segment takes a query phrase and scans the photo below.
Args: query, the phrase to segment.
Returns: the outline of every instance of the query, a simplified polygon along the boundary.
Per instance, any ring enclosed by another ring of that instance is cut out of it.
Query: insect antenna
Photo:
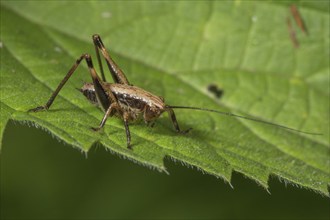
[[[216,110],[203,108],[198,107],[180,106],[171,106],[167,105],[166,108],[181,109],[187,109],[200,111],[204,111],[211,112],[215,113],[232,117],[243,118],[241,119],[249,120],[253,121],[270,125],[293,131],[310,135],[324,135],[321,133],[307,132],[292,128],[282,125],[270,122],[265,121],[260,119],[238,115],[228,112],[224,112]]]

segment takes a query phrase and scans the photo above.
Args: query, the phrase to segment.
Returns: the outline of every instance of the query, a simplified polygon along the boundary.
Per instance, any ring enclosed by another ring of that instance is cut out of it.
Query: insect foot
[[[182,130],[178,131],[179,134],[185,134],[189,133],[192,129],[193,128],[188,128],[190,129]]]
[[[49,109],[45,106],[38,106],[38,107],[28,110],[28,112],[39,112],[40,111],[47,110]]]
[[[101,130],[101,127],[91,127],[91,131],[92,130],[96,132],[97,132]]]
[[[149,127],[153,128],[155,126],[155,122],[146,122],[146,125]]]

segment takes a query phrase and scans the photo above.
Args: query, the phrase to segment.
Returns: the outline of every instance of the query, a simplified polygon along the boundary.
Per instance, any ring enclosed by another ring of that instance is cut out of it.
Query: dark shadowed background
[[[1,219],[120,219],[138,218],[143,219],[276,219],[330,219],[330,200],[310,191],[281,183],[275,178],[270,179],[270,189],[271,195],[255,183],[238,173],[234,173],[232,182],[234,189],[220,180],[214,177],[183,166],[166,159],[165,163],[168,168],[169,175],[143,167],[105,151],[103,147],[94,147],[88,154],[88,158],[77,150],[69,146],[64,146],[44,131],[10,122],[4,133],[4,141],[1,158]]]

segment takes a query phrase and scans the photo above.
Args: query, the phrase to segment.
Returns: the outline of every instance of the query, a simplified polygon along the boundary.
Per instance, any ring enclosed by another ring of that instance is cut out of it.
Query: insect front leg
[[[83,54],[77,59],[75,63],[71,68],[63,79],[60,83],[55,91],[54,91],[49,99],[45,105],[41,106],[28,110],[28,112],[37,112],[43,110],[48,110],[54,101],[56,97],[62,88],[75,71],[83,59],[85,59],[87,64],[89,67],[90,73],[93,79],[93,81],[100,81],[99,77],[98,77],[94,68],[93,67],[91,58],[89,54]]]
[[[172,122],[175,129],[178,133],[185,134],[189,132],[192,128],[190,128],[186,130],[181,130],[179,126],[174,112],[172,108],[168,107],[166,107],[166,111],[167,111],[170,117]]]
[[[109,54],[106,49],[99,35],[95,34],[93,36],[93,41],[94,43],[97,56],[99,65],[100,65],[100,69],[102,76],[102,77],[105,82],[105,77],[103,71],[102,63],[100,58],[99,49],[105,59],[113,79],[115,83],[130,85],[129,81],[128,80],[123,72],[114,61]]]

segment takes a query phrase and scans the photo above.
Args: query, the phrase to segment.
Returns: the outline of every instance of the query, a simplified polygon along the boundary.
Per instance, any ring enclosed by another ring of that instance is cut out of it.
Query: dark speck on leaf
[[[209,87],[207,88],[209,92],[212,92],[210,93],[214,94],[215,97],[219,99],[221,98],[224,92],[223,90],[216,85],[215,84],[211,84],[207,86]]]

